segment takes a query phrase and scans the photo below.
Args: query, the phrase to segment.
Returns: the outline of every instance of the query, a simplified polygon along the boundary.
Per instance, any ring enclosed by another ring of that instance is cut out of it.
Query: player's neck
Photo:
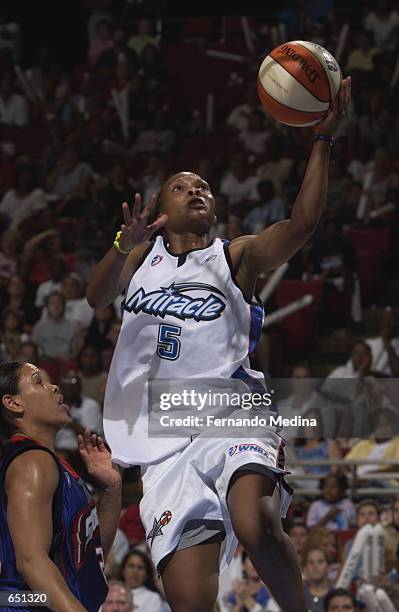
[[[30,438],[39,444],[55,452],[54,441],[55,443],[55,432],[51,430],[43,430],[42,428],[38,429],[34,427],[27,427],[25,428],[21,428],[14,432],[13,431],[13,436],[19,436],[26,437]]]
[[[172,232],[168,232],[168,234],[165,239],[168,245],[170,252],[176,255],[195,249],[202,248],[206,247],[209,243],[209,235],[207,234],[200,235],[200,236],[193,233],[181,234],[176,234]]]

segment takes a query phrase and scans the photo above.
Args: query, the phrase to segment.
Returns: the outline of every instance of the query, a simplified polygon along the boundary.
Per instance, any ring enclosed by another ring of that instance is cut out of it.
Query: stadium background
[[[326,209],[317,232],[290,263],[280,283],[265,304],[267,315],[309,294],[313,303],[265,328],[258,350],[251,357],[254,365],[273,377],[338,378],[357,376],[363,381],[394,380],[399,373],[399,333],[397,328],[399,231],[399,118],[397,108],[398,86],[399,13],[387,1],[371,2],[361,6],[332,0],[289,2],[245,2],[245,12],[224,2],[194,3],[122,0],[115,2],[57,2],[39,7],[33,3],[3,3],[0,16],[0,308],[0,357],[4,360],[18,358],[36,362],[53,382],[59,383],[73,407],[74,430],[86,425],[101,430],[101,407],[107,372],[120,325],[119,306],[93,312],[84,299],[84,288],[94,264],[110,246],[120,222],[120,203],[139,190],[147,200],[169,174],[182,169],[197,171],[211,183],[216,197],[218,222],[214,235],[231,239],[287,217],[297,192],[311,146],[311,129],[293,129],[277,124],[264,114],[256,98],[256,76],[261,60],[274,45],[292,39],[313,40],[337,54],[344,74],[353,76],[353,102],[337,136],[331,162]],[[386,572],[380,581],[396,596],[399,506],[395,499],[399,444],[394,426],[382,440],[365,428],[359,433],[353,422],[310,441],[299,434],[289,442],[288,465],[304,461],[297,479],[297,490],[286,529],[298,533],[315,525],[309,507],[320,495],[318,479],[332,472],[348,479],[333,501],[321,501],[316,513],[318,526],[297,546],[306,566],[308,548],[316,544],[328,550],[328,589],[334,583],[359,523],[359,515],[367,504],[374,521],[381,520],[391,546],[386,548]],[[117,576],[119,563],[131,544],[146,548],[136,506],[141,494],[137,469],[125,472],[124,505],[118,550],[107,571]],[[381,458],[391,462],[374,466],[373,477],[353,464],[328,465],[329,460]],[[71,430],[59,436],[59,452],[80,468]],[[364,413],[372,430],[383,425],[374,418],[386,405],[367,408],[367,398],[361,397],[353,410]],[[324,518],[330,509],[349,500],[354,504],[347,522]],[[309,398],[293,391],[291,406],[304,405]],[[47,311],[45,298],[55,290],[63,294],[50,297]],[[259,291],[267,284],[267,276],[259,281]],[[122,110],[125,102],[128,110],[127,122]],[[309,593],[314,584],[308,575]],[[394,385],[392,403],[397,407]]]

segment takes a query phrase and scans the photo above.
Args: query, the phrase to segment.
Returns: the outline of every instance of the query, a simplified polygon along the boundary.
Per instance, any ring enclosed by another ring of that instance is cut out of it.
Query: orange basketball
[[[340,86],[341,78],[341,70],[335,58],[324,48],[314,43],[306,41],[292,41],[280,45],[271,51],[263,61],[260,67],[258,77],[258,91],[260,99],[267,112],[280,122],[288,125],[302,127],[316,124],[325,116],[329,108],[331,99],[336,96]]]

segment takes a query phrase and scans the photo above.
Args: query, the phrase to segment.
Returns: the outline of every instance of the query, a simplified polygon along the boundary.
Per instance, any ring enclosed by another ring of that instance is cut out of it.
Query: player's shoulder
[[[27,450],[17,455],[10,464],[5,475],[5,479],[6,489],[15,484],[22,488],[25,486],[43,487],[49,490],[57,488],[59,478],[59,470],[55,458],[50,451],[40,448]]]

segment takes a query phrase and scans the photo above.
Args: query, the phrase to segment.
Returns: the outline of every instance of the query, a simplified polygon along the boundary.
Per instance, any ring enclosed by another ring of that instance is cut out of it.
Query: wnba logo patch
[[[265,449],[258,445],[256,444],[250,443],[248,444],[241,444],[235,445],[229,448],[228,451],[229,456],[232,456],[238,453],[245,452],[253,452],[258,453],[264,456],[268,457],[268,454]]]
[[[148,535],[146,539],[150,541],[150,546],[152,546],[155,537],[159,536],[164,535],[162,529],[167,526],[170,522],[172,518],[172,512],[168,510],[163,512],[159,520],[154,518],[153,526]]]
[[[155,256],[154,256],[151,262],[151,266],[154,266],[158,264],[162,261],[163,257],[164,256],[157,255]]]

